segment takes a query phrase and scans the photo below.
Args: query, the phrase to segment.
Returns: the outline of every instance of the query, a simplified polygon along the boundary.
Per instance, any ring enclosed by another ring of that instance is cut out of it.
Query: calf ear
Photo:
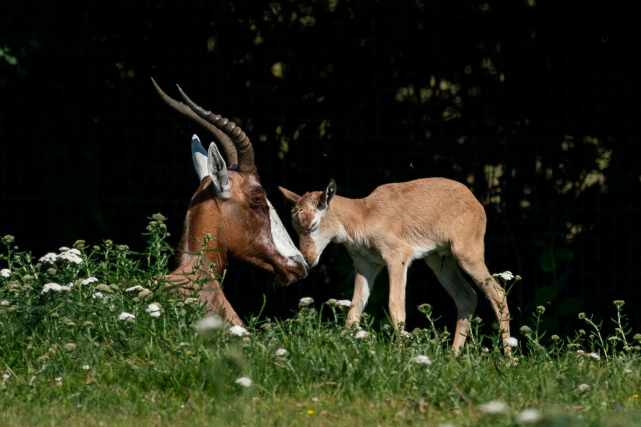
[[[288,200],[294,204],[298,203],[298,202],[301,198],[302,197],[296,194],[291,191],[279,186],[278,188],[285,197]]]
[[[318,210],[323,210],[327,209],[331,200],[334,196],[336,192],[336,184],[334,180],[335,179],[331,179],[328,185],[321,195],[317,207]]]

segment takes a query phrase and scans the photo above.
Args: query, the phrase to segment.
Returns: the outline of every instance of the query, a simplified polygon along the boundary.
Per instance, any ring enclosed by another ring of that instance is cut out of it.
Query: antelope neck
[[[327,212],[326,219],[332,230],[332,240],[338,243],[348,243],[360,240],[359,237],[364,235],[366,230],[364,226],[367,216],[367,208],[365,199],[351,199],[339,196],[335,196],[332,200]]]

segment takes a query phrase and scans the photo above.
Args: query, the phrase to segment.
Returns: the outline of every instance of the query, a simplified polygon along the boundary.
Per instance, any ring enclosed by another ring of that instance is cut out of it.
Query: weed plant
[[[530,326],[521,326],[522,343],[514,342],[511,355],[504,354],[498,328],[492,336],[483,336],[482,319],[474,318],[465,348],[459,356],[452,353],[450,333],[439,328],[431,306],[424,304],[418,308],[426,316],[424,327],[401,333],[388,326],[373,328],[373,318],[365,314],[359,327],[345,328],[345,316],[350,302],[331,300],[321,305],[305,297],[295,317],[265,320],[259,315],[246,320],[245,327],[230,327],[214,316],[208,316],[195,294],[186,296],[166,286],[165,277],[172,250],[166,243],[165,217],[157,213],[147,228],[148,245],[142,254],[108,240],[94,247],[81,241],[35,260],[30,253],[19,251],[10,235],[1,239],[5,249],[0,260],[0,419],[4,424],[27,425],[365,425],[373,423],[380,425],[640,425],[640,337],[625,324],[624,301],[613,302],[615,334],[602,337],[602,327],[582,312],[586,327],[571,337],[552,336],[544,342],[540,325],[546,309],[538,307]],[[506,275],[494,276],[508,289],[515,281]]]

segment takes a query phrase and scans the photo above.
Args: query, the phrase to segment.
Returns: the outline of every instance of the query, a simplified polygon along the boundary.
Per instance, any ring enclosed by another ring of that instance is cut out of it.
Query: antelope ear
[[[317,207],[318,210],[323,210],[327,209],[331,200],[334,196],[336,192],[336,184],[334,180],[335,179],[331,179],[328,185],[321,195]]]
[[[298,202],[301,198],[302,197],[284,188],[279,186],[278,188],[285,197],[288,200],[294,204],[298,203]]]
[[[209,147],[207,162],[208,174],[212,180],[213,186],[216,194],[219,199],[229,199],[231,186],[229,180],[226,164],[219,151],[215,143],[212,142]]]

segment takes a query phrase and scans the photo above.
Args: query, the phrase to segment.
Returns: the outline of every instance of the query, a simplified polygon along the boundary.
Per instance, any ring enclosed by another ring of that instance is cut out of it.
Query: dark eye
[[[255,196],[252,198],[252,202],[257,205],[261,203],[263,199],[262,196]]]

